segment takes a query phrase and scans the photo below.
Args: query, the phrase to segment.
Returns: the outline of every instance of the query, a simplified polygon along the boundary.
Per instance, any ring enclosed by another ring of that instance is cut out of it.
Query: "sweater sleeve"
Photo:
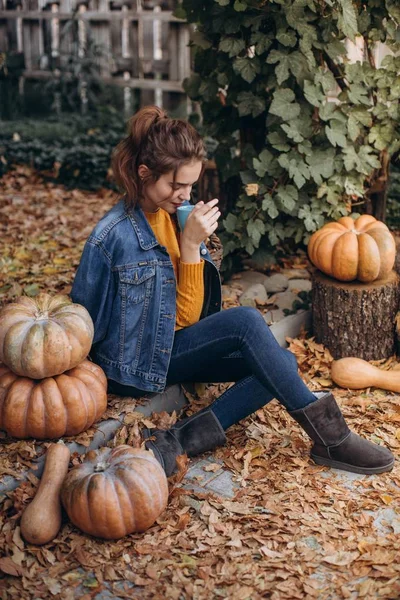
[[[202,259],[200,263],[191,264],[182,262],[179,263],[179,274],[177,295],[176,329],[181,329],[189,326],[199,321],[202,309],[204,298],[204,280],[203,276],[204,270],[204,262]]]

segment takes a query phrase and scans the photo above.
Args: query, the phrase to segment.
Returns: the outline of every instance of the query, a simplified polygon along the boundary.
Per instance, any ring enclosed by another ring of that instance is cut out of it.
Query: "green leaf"
[[[260,219],[258,218],[254,220],[250,220],[247,224],[247,232],[249,236],[250,236],[255,247],[258,247],[260,240],[262,236],[265,232],[265,223]]]
[[[202,81],[200,75],[195,73],[188,78],[185,78],[182,84],[183,88],[190,98],[195,99],[199,96],[199,89]]]
[[[281,127],[285,132],[289,138],[293,140],[296,143],[301,143],[304,139],[303,135],[300,132],[298,126],[298,122],[294,120],[292,121],[291,121],[287,124],[282,124]]]
[[[294,51],[289,54],[288,59],[289,67],[291,71],[295,77],[298,83],[302,84],[305,78],[305,77],[309,76],[309,71],[307,62],[303,54],[298,51]]]
[[[293,180],[298,188],[300,189],[310,177],[310,172],[308,166],[302,159],[298,154],[296,158],[290,158],[294,153],[289,154],[283,154],[278,158],[278,162],[280,166],[289,172],[289,175]]]
[[[295,32],[291,29],[288,30],[278,31],[276,38],[281,44],[287,47],[293,47],[296,45],[297,41],[297,36]]]
[[[385,150],[388,146],[392,140],[392,128],[389,126],[380,125],[376,125],[371,128],[368,137],[368,141],[379,150]]]
[[[350,101],[354,104],[363,104],[369,106],[372,104],[368,96],[368,92],[365,88],[358,84],[352,84],[347,91],[348,97]]]
[[[269,141],[272,147],[279,151],[284,152],[289,151],[291,147],[287,142],[286,136],[282,132],[274,131],[267,135],[268,142]]]
[[[221,40],[219,45],[219,49],[224,52],[228,53],[230,57],[237,56],[245,47],[245,43],[243,39],[236,38],[232,37],[226,37]]]
[[[372,115],[367,109],[359,107],[354,107],[353,109],[352,107],[350,114],[357,122],[362,124],[363,125],[368,128],[372,126]]]
[[[199,31],[193,31],[191,35],[191,41],[197,46],[205,50],[211,48],[212,46],[212,42],[205,37],[204,33],[203,33]]]
[[[265,149],[260,153],[258,160],[257,158],[253,158],[253,165],[256,173],[261,179],[267,173],[270,165],[273,159],[273,156],[269,150]]]
[[[373,169],[377,169],[381,168],[381,164],[378,157],[374,152],[372,146],[365,145],[360,148],[359,152],[359,156],[364,165],[367,165],[367,169],[372,166]],[[367,175],[371,171],[367,170]]]
[[[230,0],[213,0],[216,2],[221,6],[228,6],[230,4]]]
[[[274,219],[279,215],[279,211],[276,205],[274,200],[269,194],[264,197],[264,198],[262,202],[262,210],[267,212],[269,217],[272,219]]]
[[[275,70],[278,85],[281,85],[289,76],[289,57],[287,53],[278,51],[273,49],[269,54],[266,62],[269,64],[279,63]]]
[[[358,154],[353,146],[343,149],[344,160],[344,164],[347,171],[355,170],[364,175],[370,175],[373,169],[379,169],[381,165],[379,159],[373,152],[373,148],[367,145],[361,147]]]
[[[315,83],[319,84],[321,85],[325,95],[329,94],[330,92],[335,91],[337,86],[336,81],[331,71],[320,68],[315,78]]]
[[[359,13],[357,21],[358,21],[358,31],[362,34],[366,32],[370,26],[371,22],[371,18],[370,14],[368,10],[361,10],[361,12]]]
[[[237,225],[237,221],[238,217],[232,213],[229,213],[225,219],[223,220],[223,224],[225,228],[228,233],[233,233],[235,230]]]
[[[336,126],[334,121],[331,126],[325,126],[325,131],[328,138],[332,145],[336,147],[337,146],[344,148],[347,146],[347,140],[345,135],[342,130],[342,128],[337,125]]]
[[[200,86],[199,91],[199,95],[203,97],[204,100],[212,101],[216,96],[218,92],[218,86],[214,80],[210,79],[203,79]]]
[[[272,102],[270,106],[269,113],[281,117],[284,121],[288,121],[295,118],[299,115],[301,110],[300,105],[295,102],[295,95],[293,91],[287,88],[283,88],[275,91],[274,93]]]
[[[311,154],[305,158],[309,166],[311,177],[318,185],[322,183],[322,178],[328,179],[334,172],[335,149],[321,150],[315,148]]]
[[[315,85],[311,82],[305,79],[304,84],[304,95],[308,102],[314,106],[318,107],[322,104],[325,99],[325,95],[321,91],[320,87]]]
[[[331,59],[337,61],[341,57],[347,57],[347,50],[345,45],[341,40],[336,39],[336,40],[330,42],[324,47],[327,53]]]
[[[255,46],[256,55],[260,55],[267,51],[273,43],[274,39],[272,35],[257,31],[252,34],[250,39],[250,43]]]
[[[361,132],[356,120],[354,116],[350,115],[348,121],[348,133],[352,141],[355,142]]]
[[[240,74],[243,79],[249,83],[253,81],[260,69],[258,62],[256,62],[254,58],[252,59],[248,57],[240,57],[234,60],[233,66],[234,70],[239,74]]]
[[[352,0],[338,0],[341,8],[341,12],[339,14],[338,22],[338,26],[342,33],[347,37],[354,41],[354,39],[358,31],[357,14]]]
[[[327,183],[329,182],[324,182],[318,189],[317,193],[317,197],[320,199],[325,196],[328,203],[333,206],[337,206],[340,202],[342,197],[342,193],[341,189],[338,185],[332,184]]]
[[[235,11],[240,12],[241,12],[245,11],[248,7],[245,3],[239,0],[235,0],[234,7],[233,7]]]
[[[243,91],[239,93],[237,97],[238,103],[238,110],[240,116],[245,116],[251,114],[254,118],[261,114],[266,108],[266,103],[264,99],[259,96],[257,96],[250,92]]]
[[[294,186],[290,185],[282,186],[278,188],[276,196],[284,209],[284,212],[291,214],[295,208],[298,200],[298,190]]]

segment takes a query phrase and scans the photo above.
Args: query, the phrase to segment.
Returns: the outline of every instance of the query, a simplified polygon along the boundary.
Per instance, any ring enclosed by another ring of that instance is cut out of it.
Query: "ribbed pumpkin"
[[[134,448],[121,444],[113,449],[107,448],[88,452],[84,462],[71,470],[64,480],[61,491],[61,499],[69,518],[79,529],[93,536],[108,539],[118,539],[132,532],[143,532],[152,525],[167,505],[168,497],[168,486],[166,476],[161,466],[150,451]]]
[[[16,438],[54,439],[63,436],[75,435],[89,428],[105,412],[107,404],[107,379],[102,369],[98,365],[86,360],[77,367],[53,378],[48,378],[37,381],[16,375],[5,366],[0,364],[0,429],[4,430],[10,435]]]
[[[340,281],[351,281],[357,279],[362,282],[370,282],[384,278],[390,273],[394,265],[396,250],[395,241],[387,226],[370,215],[363,215],[354,220],[350,217],[342,217],[336,222],[326,224],[311,236],[308,246],[308,254],[313,264],[324,273]]]
[[[88,312],[83,306],[74,303],[65,295],[59,295],[51,296],[45,293],[41,293],[36,298],[21,297],[15,302],[5,306],[0,313],[0,360],[18,375],[39,379],[60,374],[69,369],[73,368],[86,358],[90,350],[94,332],[93,323]]]

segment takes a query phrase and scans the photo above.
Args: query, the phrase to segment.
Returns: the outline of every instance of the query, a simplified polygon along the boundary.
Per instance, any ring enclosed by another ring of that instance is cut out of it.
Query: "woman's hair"
[[[194,161],[205,161],[205,148],[201,137],[195,128],[184,120],[169,118],[165,111],[155,106],[146,106],[140,110],[128,121],[128,136],[121,141],[114,150],[112,161],[113,173],[117,184],[126,195],[125,200],[128,206],[134,207],[141,196],[145,186],[150,180],[156,182],[163,174],[173,171],[173,181],[175,182],[178,169],[182,166]],[[150,176],[140,179],[138,172],[138,167],[142,164],[146,165],[150,172]]]

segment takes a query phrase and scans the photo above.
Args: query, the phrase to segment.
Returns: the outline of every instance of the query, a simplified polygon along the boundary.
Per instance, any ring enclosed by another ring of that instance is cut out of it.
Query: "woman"
[[[86,243],[72,290],[72,299],[87,308],[94,322],[95,330],[91,358],[104,369],[113,392],[121,395],[142,396],[147,392],[161,392],[166,385],[187,381],[210,382],[237,382],[210,405],[189,418],[180,419],[170,430],[145,430],[146,447],[152,449],[168,476],[175,472],[177,455],[194,456],[223,444],[226,440],[225,430],[269,402],[275,396],[314,441],[311,456],[316,463],[358,473],[371,474],[392,470],[394,459],[389,450],[363,439],[350,431],[332,394],[328,392],[312,394],[299,376],[294,355],[279,346],[259,312],[246,306],[221,311],[221,291],[219,274],[210,257],[204,242],[217,228],[220,213],[217,200],[196,203],[180,235],[176,223],[176,209],[190,199],[191,189],[200,176],[205,157],[203,142],[195,129],[185,121],[168,118],[164,111],[154,106],[141,109],[129,122],[129,135],[117,146],[113,159],[114,174],[125,195],[98,223]]]

